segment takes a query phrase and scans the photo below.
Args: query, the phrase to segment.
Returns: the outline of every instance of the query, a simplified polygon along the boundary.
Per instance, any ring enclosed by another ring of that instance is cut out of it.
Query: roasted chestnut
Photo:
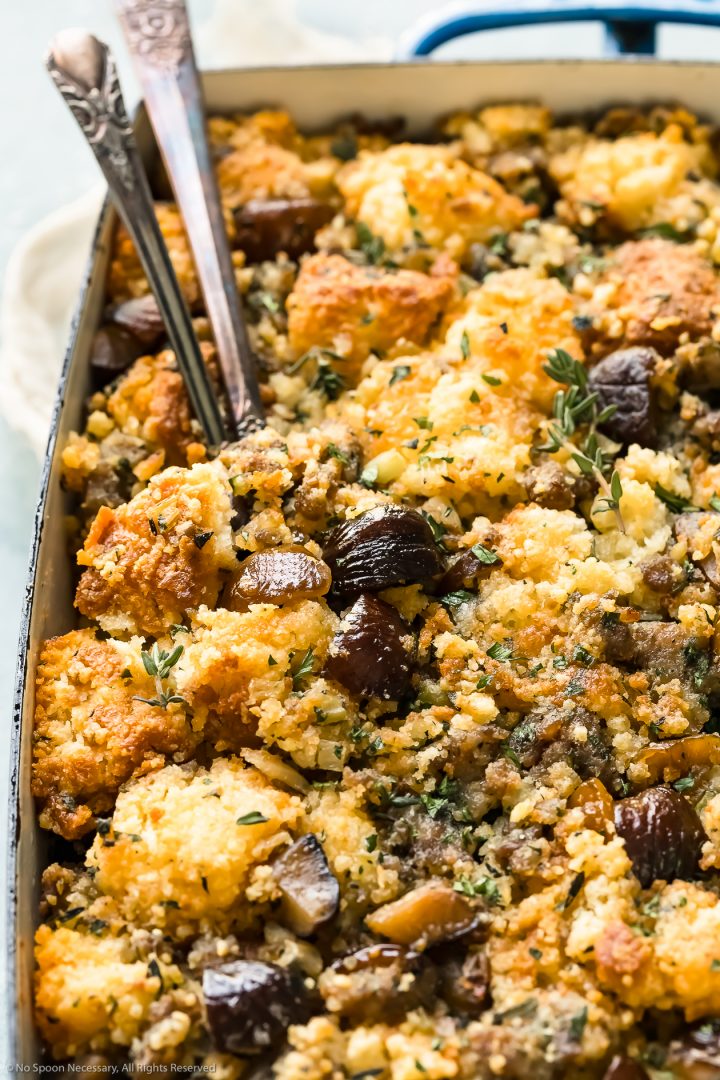
[[[385,943],[373,945],[359,950],[337,961],[320,976],[319,988],[329,1010],[358,1023],[398,1022],[410,1009],[431,1005],[437,976],[434,966],[422,955],[398,945]]]
[[[411,673],[411,656],[408,646],[409,630],[394,608],[370,595],[359,597],[342,619],[340,629],[332,640],[324,668],[324,674],[339,682],[352,693],[362,697],[376,696],[387,699],[399,699],[409,688]]]
[[[252,554],[241,563],[239,575],[229,588],[227,606],[232,610],[246,610],[249,604],[266,603],[280,604],[319,597],[328,592],[331,582],[330,570],[324,562],[314,557],[301,546],[293,545],[259,551]]]
[[[350,596],[365,592],[376,592],[394,585],[425,580],[440,572],[442,568],[441,558],[429,524],[418,511],[386,503],[334,527],[327,537],[324,546],[324,558],[332,572],[333,592],[341,596]]]
[[[332,220],[335,212],[333,206],[313,198],[277,199],[252,199],[234,211],[235,235],[235,245],[244,251],[249,261],[256,262],[274,259],[279,252],[284,252],[293,260],[313,250],[315,233]]]
[[[446,882],[435,880],[421,885],[395,900],[382,906],[366,917],[366,924],[372,932],[387,938],[396,943],[406,945],[421,943],[427,946],[440,941],[448,941],[467,933],[476,922],[477,913],[464,897]]]
[[[219,965],[206,967],[203,973],[202,986],[208,1027],[215,1047],[221,1052],[242,1055],[262,1053],[282,1043],[289,1025],[307,1022],[314,1012],[317,1002],[300,977],[277,965],[256,961],[238,959]]]
[[[638,763],[648,768],[652,784],[661,781],[672,781],[686,775],[694,768],[708,768],[720,763],[720,735],[708,732],[651,744],[645,747],[638,756]]]
[[[458,555],[450,565],[437,584],[437,593],[445,594],[475,586],[479,580],[488,577],[491,571],[502,566],[502,560],[490,549],[477,547],[467,550]],[[479,556],[476,551],[482,552]]]
[[[573,792],[568,800],[569,809],[580,808],[583,814],[586,827],[600,833],[606,833],[609,825],[613,822],[614,814],[613,800],[605,785],[597,778],[590,778],[579,785]]]
[[[720,1019],[709,1019],[696,1025],[683,1037],[671,1043],[667,1063],[679,1080],[716,1080],[720,1075]]]
[[[649,1075],[642,1065],[630,1058],[623,1055],[615,1055],[603,1076],[603,1080],[650,1080]]]
[[[330,870],[321,844],[315,835],[309,833],[291,845],[275,863],[274,876],[282,895],[281,918],[297,936],[306,937],[312,934],[334,917],[338,908],[340,896],[338,882]]]
[[[101,389],[128,369],[146,350],[136,337],[123,328],[110,324],[100,328],[93,337],[90,355],[90,367],[95,388]]]
[[[589,388],[598,395],[598,410],[614,405],[614,412],[599,425],[603,432],[613,439],[624,444],[637,443],[642,446],[651,447],[656,446],[657,430],[654,414],[655,410],[650,383],[650,376],[660,358],[653,348],[639,346],[611,353],[594,366],[589,374]]]
[[[110,318],[114,324],[128,331],[145,346],[149,348],[156,344],[165,333],[165,325],[154,296],[148,294],[141,297],[133,298],[120,304],[112,310]]]
[[[617,802],[614,809],[615,826],[618,834],[623,840],[634,871],[643,888],[647,888],[656,880],[672,881],[676,879],[689,880],[699,875],[698,863],[702,847],[707,837],[696,811],[682,794],[669,788],[658,786]]]

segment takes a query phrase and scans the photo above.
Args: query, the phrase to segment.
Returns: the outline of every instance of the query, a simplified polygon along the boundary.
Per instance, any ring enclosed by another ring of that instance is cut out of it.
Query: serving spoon
[[[112,54],[106,45],[84,30],[61,31],[53,40],[46,58],[48,71],[86,138],[106,179],[121,217],[133,241],[161,314],[196,416],[211,445],[218,445],[225,439],[225,427],[218,399],[200,350],[189,311],[173,268],[155,213],[149,184],[126,111]]]
[[[141,85],[147,110],[186,229],[212,329],[238,438],[265,424],[255,364],[240,304],[221,203],[207,139],[204,102],[191,39],[189,19],[184,0],[116,0],[116,7]]]

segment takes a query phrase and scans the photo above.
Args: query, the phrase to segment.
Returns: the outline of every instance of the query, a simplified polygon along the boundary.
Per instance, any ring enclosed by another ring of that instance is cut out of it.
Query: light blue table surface
[[[111,0],[2,0],[0,9],[0,281],[12,247],[29,227],[97,182],[95,163],[43,70],[42,55],[53,33],[66,26],[85,26],[110,43],[117,55],[128,101],[137,90],[113,16]],[[27,443],[0,418],[0,681],[0,808],[5,805],[7,782],[7,747],[18,626],[40,467]],[[356,37],[395,36],[416,17],[438,5],[429,0],[298,0],[298,14],[313,27]],[[598,55],[601,39],[600,28],[589,25],[579,28],[559,26],[494,33],[445,48],[445,54],[508,57]],[[720,54],[720,34],[691,28],[661,31],[660,53],[678,58],[717,59]],[[210,14],[215,0],[189,0],[194,20],[200,21]],[[0,906],[5,898],[5,834],[0,830]],[[0,1064],[6,1060],[4,1033],[0,1030]],[[250,9],[257,0],[236,0]],[[5,979],[0,976],[0,993],[5,992]]]

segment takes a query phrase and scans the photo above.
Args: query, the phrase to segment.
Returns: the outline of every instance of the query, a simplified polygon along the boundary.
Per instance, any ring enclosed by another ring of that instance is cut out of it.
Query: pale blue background
[[[111,0],[0,0],[0,257],[0,281],[10,251],[23,232],[49,212],[90,188],[97,180],[95,164],[43,69],[42,57],[49,40],[58,29],[69,26],[85,26],[110,43],[117,55],[128,100],[134,96],[135,86],[113,17]],[[7,747],[18,621],[26,570],[28,548],[40,467],[26,444],[0,419],[0,784],[0,808],[5,806],[7,778]],[[427,0],[297,0],[302,19],[319,28],[352,36],[395,36],[419,15],[439,5]],[[528,30],[496,32],[446,48],[446,54],[506,57],[527,56],[591,56],[599,53],[601,40],[599,28],[589,25],[577,28],[558,26]],[[673,28],[661,33],[660,51],[665,56],[720,59],[720,33],[691,28]],[[5,892],[5,834],[0,831],[0,919]],[[190,0],[192,16],[199,21],[211,12],[214,0]],[[0,1062],[5,1061],[3,1035],[0,1031]],[[0,968],[0,994],[6,984]],[[236,0],[251,6],[259,0]]]

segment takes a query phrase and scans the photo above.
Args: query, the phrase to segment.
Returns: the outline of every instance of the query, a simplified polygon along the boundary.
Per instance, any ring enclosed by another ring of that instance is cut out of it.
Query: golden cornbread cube
[[[299,152],[306,139],[298,131],[294,121],[288,112],[282,109],[262,109],[250,114],[238,113],[228,116],[210,116],[207,122],[210,143],[224,150],[228,148],[239,149],[252,144],[282,146]]]
[[[146,1025],[151,1007],[163,990],[183,982],[177,966],[166,964],[154,957],[153,965],[138,957],[129,937],[114,937],[80,932],[61,926],[54,930],[43,924],[36,933],[35,957],[37,968],[35,973],[36,1017],[41,1032],[54,1057],[59,1060],[92,1051],[111,1050],[118,1046],[128,1047]]]
[[[135,771],[159,766],[168,758],[181,761],[193,753],[199,738],[182,703],[171,703],[164,710],[138,699],[155,697],[155,688],[141,661],[142,640],[133,637],[130,641],[98,640],[94,629],[81,629],[46,641],[41,651],[36,678],[36,704],[34,725],[32,792],[41,805],[40,823],[68,839],[77,838],[93,826],[95,815],[111,810],[118,789]],[[195,728],[201,726],[198,717],[194,717]]]
[[[686,142],[681,126],[673,124],[660,133],[644,132],[629,134],[613,140],[590,137],[578,140],[550,157],[549,172],[559,187],[562,199],[558,206],[559,215],[573,225],[589,225],[600,215],[615,227],[630,233],[660,223],[676,224],[681,230],[704,216],[702,209],[693,204],[693,196],[697,195],[717,206],[718,198],[714,186],[703,180],[689,180],[687,174],[714,177],[716,170],[708,144]]]
[[[192,424],[192,415],[186,389],[173,352],[165,350],[154,356],[141,357],[129,368],[107,399],[106,409],[115,424],[124,434],[143,439],[152,448],[162,450],[165,465],[188,465],[188,451],[197,450],[202,437],[196,425]],[[203,351],[207,360],[210,347],[204,346]]]
[[[129,502],[115,509],[100,508],[77,559],[83,570],[74,601],[82,614],[96,619],[105,631],[120,635],[139,633],[158,637],[166,634],[172,624],[181,623],[189,611],[203,604],[214,604],[221,588],[221,573],[236,566],[231,526],[231,489],[224,469],[217,463],[195,465],[189,471],[171,467],[152,479],[147,487]]]
[[[488,106],[475,113],[457,113],[449,117],[443,126],[443,133],[462,138],[467,148],[477,151],[497,150],[540,142],[547,136],[552,120],[552,114],[548,108],[539,104],[514,103]]]
[[[607,925],[595,948],[595,957],[600,981],[611,988],[622,1001],[633,1007],[683,1010],[687,1020],[716,1016],[720,1005],[720,964],[714,964],[713,959],[720,959],[720,905],[716,894],[690,882],[676,881],[664,887],[659,895],[658,914],[651,936],[643,936],[625,923],[615,922]]]
[[[522,474],[531,464],[530,449],[541,418],[535,409],[513,393],[509,383],[492,385],[483,379],[483,363],[465,360],[459,347],[455,355],[448,350],[378,363],[340,406],[337,414],[355,430],[365,450],[366,469],[378,471],[378,480],[395,496],[446,497],[465,512],[487,512],[494,499],[506,497],[516,501],[524,497]]]
[[[233,150],[223,157],[217,167],[217,177],[223,202],[229,207],[234,209],[253,199],[286,198],[306,198],[310,193],[309,175],[305,164],[296,153],[278,145],[255,143]]]
[[[473,242],[487,242],[495,234],[514,230],[536,214],[536,209],[507,192],[496,180],[458,158],[457,151],[450,147],[403,143],[378,153],[363,152],[338,173],[337,183],[345,200],[345,209],[348,216],[363,223],[393,251],[421,243],[448,252],[453,258],[461,259]]]
[[[253,894],[253,876],[291,837],[304,815],[301,799],[271,785],[262,773],[235,758],[218,759],[207,769],[197,764],[171,765],[131,782],[120,792],[108,831],[97,836],[87,858],[88,866],[96,868],[96,884],[106,894],[116,899],[126,918],[137,921],[140,925],[172,927],[180,937],[197,932],[198,924],[215,928],[250,926],[257,912],[252,903],[267,900],[272,886],[259,881]]]
[[[458,317],[455,313],[447,320],[445,344],[460,353],[463,348],[482,366],[487,377],[497,377],[515,393],[530,400],[543,409],[549,409],[559,385],[542,370],[549,352],[559,347],[581,360],[583,353],[578,335],[573,326],[574,305],[572,296],[557,279],[529,269],[515,269],[489,276],[480,287],[468,292]]]
[[[323,837],[323,848],[329,864],[340,886],[342,909],[353,912],[382,904],[394,898],[401,889],[400,866],[396,858],[385,858],[378,849],[369,850],[367,839],[375,833],[373,820],[364,804],[364,796],[360,787],[349,790],[324,790],[311,794],[308,803],[307,829]]]
[[[263,110],[253,115],[228,118],[214,118],[210,123],[210,138],[223,149],[216,171],[223,203],[232,210],[253,199],[302,198],[311,195],[325,196],[331,193],[333,176],[340,163],[330,152],[328,138],[306,138],[298,133],[293,121],[287,112],[280,110]]]
[[[320,253],[304,261],[294,288],[287,301],[289,340],[294,354],[299,357],[312,347],[324,347],[339,354],[345,362],[336,364],[340,376],[352,378],[371,351],[384,352],[403,340],[421,345],[454,295],[456,274],[452,262],[439,260],[435,272],[429,275],[412,270],[387,271],[375,266],[358,266],[342,256]]]
[[[604,351],[635,345],[652,346],[664,354],[672,353],[685,334],[694,340],[711,332],[720,306],[720,279],[710,263],[691,246],[660,238],[648,238],[623,244],[609,255],[606,268],[600,275],[591,309],[599,315],[599,330]]]
[[[178,689],[194,706],[210,713],[212,736],[220,746],[243,745],[256,729],[256,707],[266,700],[283,701],[293,689],[293,671],[310,649],[313,670],[320,671],[339,619],[323,601],[307,600],[281,607],[270,604],[253,604],[246,613],[201,607],[193,617],[192,629],[176,671]]]
[[[116,303],[146,295],[151,291],[132,240],[124,226],[120,222],[115,233],[107,277],[107,290],[109,299]],[[179,210],[173,203],[156,202],[153,207],[169,253],[172,264],[186,300],[191,306],[200,299],[200,291],[191,252]]]

